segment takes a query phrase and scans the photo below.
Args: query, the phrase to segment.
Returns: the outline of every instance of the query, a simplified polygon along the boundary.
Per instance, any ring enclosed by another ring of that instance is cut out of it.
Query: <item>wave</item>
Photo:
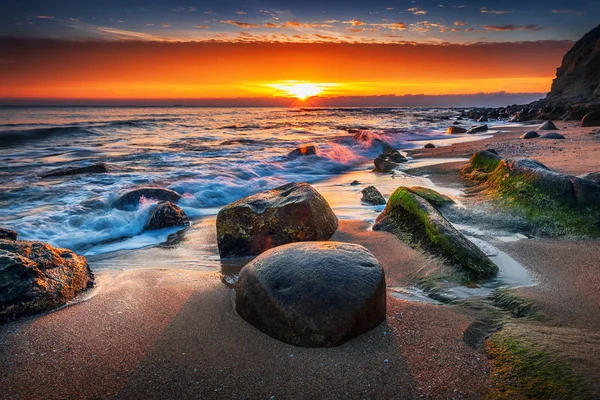
[[[8,130],[0,131],[0,148],[6,147],[24,142],[33,141],[47,138],[53,136],[73,134],[94,134],[94,132],[88,129],[82,128],[78,126],[62,126],[60,127],[38,128],[34,129]]]

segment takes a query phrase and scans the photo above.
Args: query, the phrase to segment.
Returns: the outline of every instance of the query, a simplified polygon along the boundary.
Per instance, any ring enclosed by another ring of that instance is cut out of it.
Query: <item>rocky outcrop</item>
[[[446,132],[448,134],[458,134],[467,133],[467,129],[460,127],[456,126],[452,126],[448,128]]]
[[[472,127],[465,132],[468,134],[474,134],[478,133],[487,132],[488,130],[488,125],[486,124],[478,126],[476,126]]]
[[[284,245],[265,252],[246,265],[240,272],[236,288],[235,310],[242,318],[266,334],[283,342],[302,347],[325,347],[338,346],[346,341],[378,326],[386,317],[386,288],[384,271],[375,257],[364,247],[354,244],[334,242],[309,242]]]
[[[384,230],[395,234],[400,238],[408,242],[411,246],[423,249],[431,253],[442,257],[449,262],[458,266],[468,279],[485,279],[494,276],[498,271],[498,267],[474,244],[466,238],[459,232],[426,200],[405,187],[399,187],[390,197],[383,213],[379,215],[373,228],[375,230]]]
[[[484,151],[474,154],[471,158],[469,164],[463,168],[461,172],[465,178],[484,186],[493,194],[497,196],[503,205],[512,209],[541,224],[546,224],[553,228],[558,227],[562,230],[595,234],[600,233],[600,183],[585,176],[576,177],[555,172],[536,160],[524,159],[503,159],[499,156],[488,151]]]
[[[148,219],[144,227],[144,230],[152,230],[168,228],[178,226],[184,226],[189,224],[190,222],[188,217],[181,208],[169,201],[158,204],[150,213]]]
[[[540,136],[536,131],[529,131],[520,136],[521,139],[531,139],[536,138]]]
[[[368,186],[361,191],[362,195],[361,201],[368,204],[375,205],[381,205],[386,204],[385,198],[383,196],[374,186]]]
[[[257,255],[273,247],[293,242],[328,240],[338,228],[338,220],[325,199],[314,189],[306,183],[291,183],[283,186],[247,197],[228,205],[220,210],[217,216],[217,238],[220,257],[239,257]]]
[[[63,169],[52,171],[46,174],[42,175],[42,178],[56,177],[76,175],[83,174],[91,174],[104,173],[108,172],[108,167],[103,163],[97,163],[92,165],[83,167]]]
[[[541,124],[537,129],[538,130],[558,130],[558,129],[554,123],[552,121],[548,120]]]
[[[118,209],[131,211],[137,209],[141,198],[144,198],[148,200],[169,201],[174,203],[180,200],[182,196],[178,193],[172,190],[158,187],[145,187],[132,190],[127,192],[122,195],[114,202],[113,206]]]
[[[600,126],[600,110],[597,111],[589,112],[582,118],[581,123],[581,127],[591,127]]]
[[[432,189],[418,186],[414,186],[407,189],[423,198],[436,207],[440,207],[445,205],[454,203],[454,201],[449,197],[445,195],[439,193]]]
[[[317,153],[317,149],[315,145],[304,145],[294,150],[287,155],[287,159],[290,160],[295,159],[302,156],[316,155]]]
[[[559,107],[576,106],[583,103],[586,107],[592,107],[600,104],[600,25],[587,33],[579,40],[573,46],[564,56],[561,65],[557,70],[556,77],[553,82],[551,88],[544,101],[547,107]]]
[[[51,310],[65,304],[81,292],[93,286],[94,277],[84,257],[77,255],[69,250],[53,247],[45,243],[32,241],[6,240],[0,240],[0,322],[13,319],[17,317]]]
[[[18,235],[16,231],[6,228],[1,228],[0,226],[0,239],[9,240],[17,240],[17,237]]]
[[[401,163],[408,162],[408,159],[396,150],[391,150],[381,154],[374,159],[374,172],[390,172],[399,167]]]

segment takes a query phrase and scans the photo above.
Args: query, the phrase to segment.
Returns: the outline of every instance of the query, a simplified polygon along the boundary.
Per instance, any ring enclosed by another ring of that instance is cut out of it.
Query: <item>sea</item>
[[[323,190],[339,218],[373,220],[382,208],[360,204],[360,191],[365,184],[385,181],[382,192],[386,195],[402,182],[432,186],[431,182],[406,175],[372,174],[373,159],[382,152],[382,142],[397,149],[408,150],[431,142],[437,146],[485,137],[481,135],[448,135],[444,132],[459,114],[459,110],[447,108],[267,108],[101,107],[15,107],[0,109],[0,225],[17,230],[21,239],[39,240],[86,255],[94,255],[159,245],[177,230],[144,231],[143,227],[154,204],[153,200],[143,200],[136,211],[125,211],[114,208],[113,203],[122,193],[138,187],[159,186],[175,190],[184,196],[178,203],[196,226],[214,219],[220,208],[243,197],[291,182],[308,182]],[[103,162],[110,168],[108,173],[43,178],[50,171],[89,165]],[[315,144],[318,154],[293,158],[287,156],[292,150],[307,144]],[[423,161],[411,160],[406,166],[420,166]],[[354,140],[356,130],[363,133],[364,140]],[[359,180],[361,185],[350,185],[353,180]]]

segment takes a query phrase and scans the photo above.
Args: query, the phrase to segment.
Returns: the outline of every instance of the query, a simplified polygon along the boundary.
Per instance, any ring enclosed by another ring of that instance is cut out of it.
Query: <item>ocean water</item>
[[[449,109],[411,108],[298,109],[294,108],[164,108],[0,108],[0,226],[8,226],[18,231],[22,239],[40,240],[86,254],[95,254],[129,248],[143,247],[163,242],[173,230],[143,232],[143,226],[153,203],[145,200],[136,211],[120,211],[111,206],[122,192],[141,186],[159,186],[173,189],[185,197],[178,203],[195,222],[214,217],[221,207],[245,196],[290,182],[303,181],[319,185],[325,182],[339,182],[338,197],[343,198],[349,187],[339,178],[369,169],[382,147],[376,137],[398,149],[417,148],[430,141],[446,145],[449,141],[445,131],[451,122],[440,117],[457,117],[458,111]],[[96,162],[104,162],[110,167],[110,173],[44,178],[40,176],[56,169],[89,165]],[[288,159],[289,152],[303,144],[316,144],[317,155]],[[345,210],[342,201],[333,207],[341,218],[361,217],[357,207]],[[368,141],[355,141],[348,129],[359,129],[367,135]],[[451,140],[470,140],[474,138],[457,136]]]

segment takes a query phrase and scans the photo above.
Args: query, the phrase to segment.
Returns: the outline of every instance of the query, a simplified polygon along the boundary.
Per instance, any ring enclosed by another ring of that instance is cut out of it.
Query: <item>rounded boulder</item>
[[[151,230],[162,229],[171,227],[188,225],[190,222],[188,217],[181,208],[169,201],[158,204],[150,213],[148,219],[144,227],[144,230]]]
[[[125,193],[118,198],[114,204],[114,207],[118,209],[131,211],[137,209],[141,198],[163,201],[176,202],[180,200],[182,196],[178,193],[169,189],[157,187],[145,187],[132,190]]]
[[[243,319],[268,335],[283,342],[302,347],[327,347],[338,346],[346,341],[378,326],[386,317],[386,288],[384,271],[375,257],[364,247],[354,244],[334,242],[306,242],[289,244],[269,250],[253,260],[241,270],[236,289],[236,310]]]
[[[334,234],[338,226],[338,220],[325,199],[307,183],[292,183],[247,197],[228,205],[219,211],[216,224],[219,253],[222,258],[231,257],[240,257],[257,255],[273,247],[294,242],[327,240]]]

